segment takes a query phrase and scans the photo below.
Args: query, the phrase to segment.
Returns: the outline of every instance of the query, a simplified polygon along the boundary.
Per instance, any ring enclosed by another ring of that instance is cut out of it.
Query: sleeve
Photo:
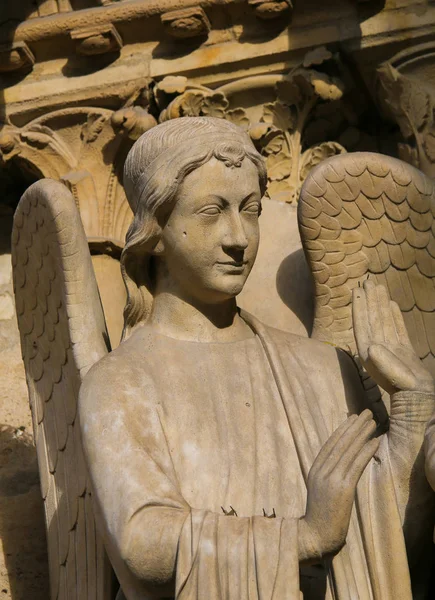
[[[385,487],[385,482],[391,477],[394,488],[394,496],[402,523],[408,551],[412,551],[414,556],[418,556],[427,536],[428,524],[432,522],[432,517],[434,506],[434,495],[430,489],[425,476],[423,443],[426,426],[435,407],[435,398],[433,394],[414,391],[396,392],[391,398],[391,408],[388,424],[388,433],[384,435],[376,459],[370,463],[369,469],[381,473],[380,484]],[[340,356],[340,362],[343,379],[350,381],[350,370],[357,371],[356,366],[352,369],[349,357]],[[354,379],[350,389],[355,390],[356,404],[363,408],[369,404],[361,399],[362,385]],[[374,412],[381,414],[381,401]]]
[[[370,502],[374,508],[371,519],[376,520],[373,514],[389,514],[391,524],[394,520],[391,515],[397,513],[397,522],[402,528],[396,533],[400,537],[403,531],[410,564],[421,562],[422,557],[429,549],[434,510],[434,496],[425,477],[423,444],[426,425],[434,409],[435,398],[432,394],[413,391],[395,393],[391,398],[391,409],[388,421],[388,432],[381,435],[381,443],[374,459],[370,461],[365,479],[371,482],[368,488],[370,497]],[[351,412],[359,412],[366,407],[373,407],[368,403],[358,376],[356,364],[340,350],[339,355],[340,372],[348,392],[346,400]],[[376,416],[383,415],[383,403],[379,402],[374,411]],[[388,536],[385,532],[379,536],[385,545]],[[383,428],[384,418],[377,419]],[[383,531],[383,525],[379,524],[379,532]]]
[[[128,386],[122,385],[115,399],[110,382],[110,374],[96,375],[90,372],[80,393],[80,416],[84,448],[93,488],[94,500],[109,553],[124,591],[132,599],[174,597],[178,600],[205,598],[211,600],[299,600],[298,520],[270,519],[262,517],[239,518],[190,507],[181,495],[157,405],[140,404],[140,411],[131,403]]]
[[[391,403],[390,426],[388,434],[388,445],[389,455],[398,505],[409,556],[414,563],[431,544],[431,536],[429,532],[432,528],[435,496],[429,485],[425,475],[424,452],[424,436],[427,424],[434,409],[435,398],[433,394],[414,391],[397,392],[392,396]]]

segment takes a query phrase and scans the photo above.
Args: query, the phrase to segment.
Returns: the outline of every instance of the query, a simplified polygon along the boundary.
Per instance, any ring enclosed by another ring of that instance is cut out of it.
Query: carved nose
[[[234,216],[231,223],[231,228],[226,237],[224,241],[224,247],[231,249],[245,250],[248,245],[248,240],[243,227],[239,214],[236,215],[238,216]]]

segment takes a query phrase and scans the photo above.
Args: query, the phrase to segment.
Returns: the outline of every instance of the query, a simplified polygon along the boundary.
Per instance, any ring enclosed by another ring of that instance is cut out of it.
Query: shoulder
[[[290,350],[297,356],[300,361],[308,361],[311,365],[314,360],[321,361],[323,365],[332,368],[336,368],[340,362],[354,366],[353,360],[346,352],[334,345],[324,341],[302,336],[281,330],[276,329],[260,323],[262,329],[267,335],[274,345],[282,349],[286,348]],[[260,325],[257,319],[255,325]]]
[[[147,369],[147,353],[152,352],[152,339],[136,331],[125,341],[95,364],[86,375],[81,386],[79,396],[79,404],[80,412],[87,412],[100,411],[106,408],[110,409],[115,404],[127,407],[129,403],[126,399],[137,397],[142,389],[146,389]]]
[[[263,325],[264,330],[278,351],[284,366],[288,367],[290,363],[297,365],[298,369],[310,381],[321,382],[334,390],[337,396],[349,397],[350,391],[358,398],[358,402],[362,402],[363,397],[362,385],[357,366],[352,357],[342,349],[330,343],[274,329]]]
[[[278,345],[285,345],[294,351],[297,355],[300,361],[312,364],[314,360],[320,362],[323,366],[333,370],[342,369],[351,369],[357,371],[357,368],[352,357],[345,351],[341,348],[329,342],[280,331],[276,330],[272,330],[271,335]]]

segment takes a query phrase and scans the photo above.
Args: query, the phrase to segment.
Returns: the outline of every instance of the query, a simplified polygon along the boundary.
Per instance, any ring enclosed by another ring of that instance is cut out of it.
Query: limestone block
[[[126,300],[126,290],[121,275],[119,260],[106,255],[93,255],[92,260],[94,269],[103,306],[107,326],[111,342],[112,348],[116,347],[120,342],[123,326],[123,311]]]
[[[272,200],[264,199],[260,222],[260,245],[255,265],[239,297],[239,305],[272,327],[306,336],[311,332],[313,320],[313,296],[312,277],[307,265],[301,243],[297,220],[297,210],[295,206]]]

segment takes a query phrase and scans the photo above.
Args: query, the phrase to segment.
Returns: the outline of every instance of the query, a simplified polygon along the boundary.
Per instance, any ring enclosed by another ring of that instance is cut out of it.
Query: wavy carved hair
[[[206,117],[184,117],[162,123],[143,134],[134,144],[127,157],[124,169],[124,185],[128,201],[134,212],[134,218],[126,235],[126,243],[121,256],[121,270],[127,292],[127,300],[124,312],[123,340],[127,337],[135,326],[148,318],[152,307],[154,282],[153,275],[152,252],[160,238],[162,230],[176,201],[178,188],[187,175],[214,157],[230,166],[239,167],[246,157],[255,165],[258,171],[261,193],[266,191],[267,177],[264,162],[249,137],[242,129],[222,119]]]

